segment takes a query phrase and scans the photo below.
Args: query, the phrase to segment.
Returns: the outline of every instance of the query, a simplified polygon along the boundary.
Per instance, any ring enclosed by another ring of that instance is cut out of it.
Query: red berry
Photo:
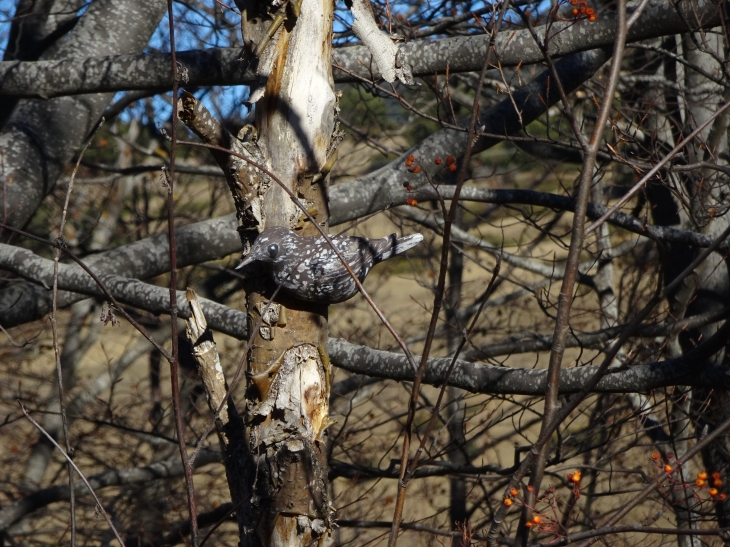
[[[447,164],[451,165],[452,164],[455,162],[455,158],[452,156],[447,156],[446,160]]]
[[[435,164],[437,165],[441,165],[443,161],[440,157],[437,157],[435,160]]]
[[[455,172],[457,169],[458,168],[456,163],[453,163],[449,165],[449,170],[453,172]]]

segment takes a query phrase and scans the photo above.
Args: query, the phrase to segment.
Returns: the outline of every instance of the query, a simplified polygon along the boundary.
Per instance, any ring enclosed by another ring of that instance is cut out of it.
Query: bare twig
[[[175,162],[177,146],[178,92],[180,73],[176,57],[174,20],[173,15],[173,0],[167,0],[170,40],[172,89],[171,139],[169,169],[166,173],[168,184],[167,193],[167,212],[170,264],[170,281],[169,286],[170,300],[172,359],[168,359],[171,373],[171,387],[173,402],[176,432],[178,439],[180,454],[185,472],[187,495],[192,547],[198,547],[198,536],[197,513],[191,463],[187,452],[184,435],[185,429],[180,403],[179,374],[179,344],[177,328],[177,265],[175,235],[174,189],[175,179]]]
[[[68,432],[68,424],[64,400],[64,393],[61,356],[58,337],[57,314],[58,280],[58,269],[61,252],[60,248],[56,248],[54,255],[53,289],[51,322],[54,353],[55,357],[57,384],[63,435],[67,454],[72,457],[73,453]],[[93,138],[106,120],[102,117],[80,154],[72,173],[65,197],[59,229],[58,241],[62,246],[64,242],[63,236],[70,199],[73,189],[75,178],[84,154],[92,142]],[[74,479],[73,466],[68,464],[68,478],[70,490],[70,497],[69,501],[71,522],[71,547],[76,547],[76,523],[75,500],[73,488]]]
[[[678,144],[667,154],[638,182],[607,211],[597,220],[588,227],[585,231],[585,235],[588,235],[604,222],[630,199],[650,180],[662,169],[664,165],[672,159],[675,155],[695,138],[718,117],[722,115],[730,106],[730,102],[726,102],[725,104],[700,125]]]
[[[396,545],[404,507],[410,469],[409,461],[411,440],[421,383],[427,364],[444,298],[450,248],[451,229],[459,206],[459,196],[469,169],[468,165],[475,142],[479,117],[479,102],[485,77],[493,55],[496,37],[510,2],[504,2],[501,7],[498,18],[493,21],[490,38],[474,98],[468,131],[468,140],[457,178],[456,187],[449,210],[444,219],[442,250],[438,278],[430,321],[420,365],[412,386],[407,420],[405,427],[401,457],[401,471],[391,530],[388,541],[388,547],[392,547]]]
[[[101,513],[105,519],[122,547],[125,547],[124,542],[119,534],[92,487],[86,478],[70,457],[46,431],[42,427],[39,423],[32,418],[20,401],[18,401],[22,411],[25,416],[61,453],[67,461],[74,469],[79,476],[84,482],[97,503],[97,508]],[[73,492],[73,483],[69,487]]]

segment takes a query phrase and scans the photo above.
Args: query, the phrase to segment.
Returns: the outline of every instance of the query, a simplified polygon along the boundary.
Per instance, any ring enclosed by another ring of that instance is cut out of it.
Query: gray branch
[[[60,97],[50,101],[24,100],[19,102],[0,134],[0,148],[3,152],[3,160],[0,166],[0,182],[4,187],[3,203],[6,213],[3,221],[16,226],[24,226],[54,186],[62,171],[84,139],[91,133],[113,95],[109,94],[95,94],[81,97]],[[116,0],[112,2],[92,2],[73,30],[51,58],[56,60],[67,59],[76,64],[83,65],[83,59],[92,55],[140,52],[146,45],[165,11],[165,3],[142,0]],[[8,75],[2,75],[0,81],[4,81]]]
[[[644,392],[668,386],[681,385],[719,389],[730,388],[730,376],[725,368],[705,363],[704,359],[716,351],[715,345],[702,347],[702,354],[692,352],[681,358],[632,366],[625,369],[610,370],[600,381],[593,392],[600,393],[627,393]],[[458,360],[448,384],[474,393],[543,396],[546,388],[547,370],[524,369],[494,366]],[[411,381],[415,378],[413,370],[402,355],[352,344],[340,339],[329,339],[328,350],[333,364],[350,372],[400,381]],[[560,377],[560,394],[578,393],[597,369],[597,365],[562,369]],[[452,359],[446,358],[430,358],[423,379],[424,384],[439,386],[443,384]]]
[[[168,272],[170,267],[168,238],[166,232],[83,259],[85,263],[97,274],[112,274],[122,277],[146,279]],[[240,241],[235,230],[237,225],[235,215],[232,214],[188,225],[176,230],[177,267],[182,267],[222,258],[241,249]],[[0,325],[8,328],[39,319],[51,311],[51,299],[50,282],[44,286],[35,281],[31,283],[15,283],[0,291]],[[59,307],[65,307],[83,298],[81,294],[61,291],[58,297]],[[0,256],[0,261],[10,259]],[[13,248],[5,248],[12,254]]]
[[[702,364],[711,349],[724,343],[722,337],[730,327],[727,321],[717,334],[693,351],[679,359],[633,366],[627,369],[609,373],[598,385],[597,392],[643,392],[672,385],[719,388],[730,385],[730,377],[723,368]],[[479,364],[460,360],[448,384],[476,393],[541,395],[545,392],[546,370],[517,369]],[[351,344],[339,339],[329,339],[328,350],[333,364],[354,373],[397,380],[413,380],[413,372],[402,355]],[[157,313],[169,313],[169,293],[166,288],[149,285],[137,280],[107,274],[100,276],[108,289],[119,301]],[[53,261],[39,257],[27,250],[0,244],[0,266],[37,283],[50,283],[53,275]],[[240,339],[247,338],[246,313],[213,302],[202,300],[203,307],[210,328]],[[64,265],[59,267],[59,288],[99,296],[101,291],[87,274],[77,266]],[[579,391],[596,367],[579,367],[562,370],[560,392],[571,393]],[[443,383],[450,360],[446,358],[431,358],[424,379],[426,384],[437,385]],[[189,306],[181,303],[177,311],[181,317],[190,317]],[[506,354],[518,352],[520,344],[518,340],[513,346],[501,348]],[[187,302],[181,290],[178,298],[180,302]],[[700,319],[709,321],[717,320],[715,315]],[[672,326],[665,326],[667,331],[672,331]]]
[[[136,307],[157,314],[170,313],[170,296],[167,288],[150,285],[133,278],[94,271],[106,288],[118,302]],[[52,286],[54,273],[53,261],[38,256],[28,250],[0,243],[0,267],[28,280],[46,287]],[[212,301],[201,299],[202,308],[211,326],[220,332],[238,337],[245,337],[247,321],[245,313],[230,308]],[[60,290],[104,298],[104,293],[97,283],[78,265],[58,264],[58,286]],[[178,316],[185,318],[190,317],[190,309],[185,297],[185,291],[178,291]]]
[[[78,58],[31,62],[0,62],[0,95],[19,97],[53,97],[63,95],[129,90],[168,90],[171,86],[169,74],[170,59],[168,54],[114,55],[87,58],[80,63]],[[489,35],[413,41],[399,46],[406,64],[411,64],[414,76],[432,76],[436,73],[444,73],[448,66],[451,73],[472,71],[481,69]],[[680,33],[699,28],[711,28],[720,24],[720,10],[710,0],[686,1],[680,2],[677,9],[667,0],[652,0],[630,30],[628,40],[632,42]],[[231,85],[249,85],[255,82],[255,75],[247,69],[238,48],[178,52],[177,59],[188,71],[190,86]],[[604,17],[595,22],[558,22],[552,25],[549,41],[551,55],[556,58],[573,53],[610,46],[614,43],[615,22],[609,17]],[[506,30],[497,37],[496,48],[503,68],[542,62],[544,57],[527,30]],[[335,70],[335,81],[355,81],[356,77],[379,80],[381,75],[367,48],[362,45],[337,49],[334,54],[335,67],[342,67],[346,72]],[[544,37],[544,27],[538,33]]]

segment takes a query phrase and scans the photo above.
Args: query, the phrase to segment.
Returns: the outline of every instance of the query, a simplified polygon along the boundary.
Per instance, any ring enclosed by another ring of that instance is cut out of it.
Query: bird
[[[260,233],[246,256],[236,269],[257,262],[263,265],[273,280],[289,294],[302,301],[330,304],[343,302],[358,294],[358,289],[352,277],[330,245],[323,236],[301,236],[283,226],[272,226]],[[359,280],[363,281],[374,265],[413,248],[424,239],[419,233],[400,238],[394,233],[384,238],[376,239],[343,235],[330,236],[331,244],[338,250]]]

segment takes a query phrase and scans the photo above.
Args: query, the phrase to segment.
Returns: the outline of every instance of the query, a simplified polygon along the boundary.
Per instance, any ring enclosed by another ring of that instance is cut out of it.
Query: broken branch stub
[[[209,408],[215,417],[216,430],[224,459],[227,480],[232,501],[236,509],[237,522],[240,532],[240,547],[252,547],[260,545],[251,531],[258,520],[258,515],[252,503],[255,472],[254,462],[249,451],[244,423],[231,398],[225,399],[228,388],[212,334],[208,327],[198,296],[193,289],[188,288],[185,294],[191,309],[191,317],[186,322],[186,334],[193,348],[193,354],[205,390]]]
[[[239,226],[238,229],[244,252],[247,252],[258,233],[257,228],[263,224],[261,216],[261,205],[263,198],[271,183],[267,175],[244,160],[218,150],[210,149],[211,154],[223,172],[234,201]],[[253,126],[244,126],[235,137],[226,130],[218,120],[189,92],[183,91],[178,103],[179,119],[205,143],[226,148],[259,164],[264,164],[264,157],[257,143],[257,133]]]
[[[392,83],[397,79],[405,84],[411,85],[415,83],[412,74],[411,66],[406,62],[403,54],[396,43],[378,28],[369,0],[350,0],[354,20],[352,24],[352,30],[368,49],[373,57],[385,81]]]

